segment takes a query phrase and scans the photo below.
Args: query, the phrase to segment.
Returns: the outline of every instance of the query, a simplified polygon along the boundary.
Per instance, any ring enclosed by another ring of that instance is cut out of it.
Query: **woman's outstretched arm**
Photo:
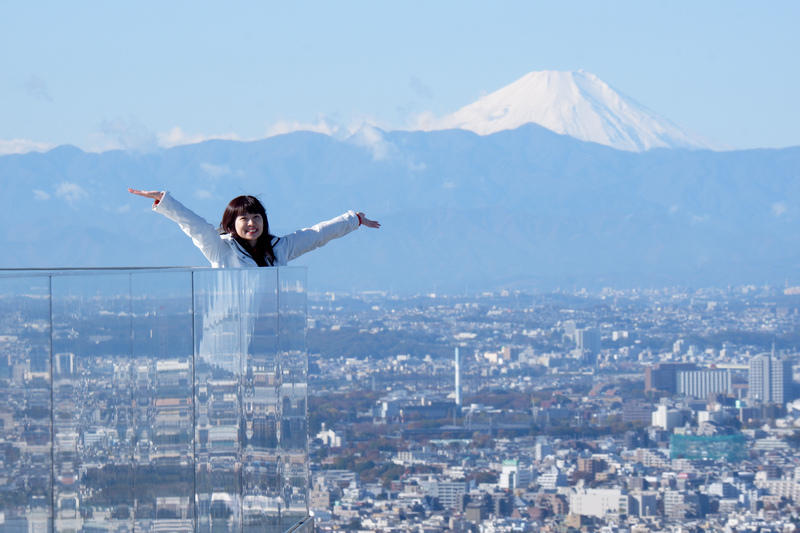
[[[376,229],[380,227],[379,223],[365,217],[363,213],[357,213],[352,210],[338,217],[295,232],[281,237],[273,243],[273,250],[276,260],[276,266],[283,266],[294,259],[310,251],[323,246],[330,241],[344,236],[356,230],[362,225]]]
[[[154,199],[154,206],[158,204],[162,200],[163,196],[163,192],[159,191],[144,191],[128,188],[128,192],[137,195],[144,197]]]
[[[223,242],[221,236],[215,227],[173,198],[168,192],[152,191],[142,191],[134,189],[127,189],[130,193],[155,200],[152,209],[178,224],[186,235],[192,238],[194,243],[211,263],[213,267],[234,266],[242,266],[231,262],[231,257],[234,257],[229,246]]]
[[[366,217],[363,212],[356,212],[359,219],[360,224],[370,228],[376,228],[374,229],[380,228],[380,223],[376,221],[371,220]]]

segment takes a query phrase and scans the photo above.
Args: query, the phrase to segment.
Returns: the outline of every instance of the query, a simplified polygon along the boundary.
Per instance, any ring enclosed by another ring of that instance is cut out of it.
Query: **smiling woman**
[[[231,236],[241,247],[245,249],[256,262],[258,266],[270,266],[274,261],[274,253],[272,247],[273,236],[269,233],[268,221],[265,209],[259,200],[252,196],[239,196],[231,201],[225,209],[220,227],[225,233]]]
[[[367,218],[363,213],[350,211],[336,218],[281,237],[270,234],[268,220],[264,207],[258,199],[252,196],[240,196],[232,200],[226,208],[219,229],[215,227],[173,198],[168,192],[127,189],[133,194],[153,199],[153,210],[162,214],[179,225],[214,267],[238,267],[285,266],[290,261],[335,239],[344,236],[362,226],[378,229],[380,224]]]
[[[237,217],[235,224],[237,234],[246,240],[252,245],[256,243],[263,230],[263,220],[260,214],[245,214],[247,215]]]

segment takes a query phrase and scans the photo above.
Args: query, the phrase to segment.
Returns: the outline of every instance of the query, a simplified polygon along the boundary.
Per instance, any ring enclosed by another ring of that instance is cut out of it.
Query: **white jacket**
[[[161,200],[153,206],[153,210],[178,223],[181,228],[193,241],[215,268],[234,267],[257,267],[255,260],[228,234],[219,234],[217,228],[184,206],[165,191]],[[352,210],[338,217],[272,240],[275,259],[274,266],[285,266],[290,261],[308,252],[324,245],[333,239],[346,235],[359,227],[359,218]]]

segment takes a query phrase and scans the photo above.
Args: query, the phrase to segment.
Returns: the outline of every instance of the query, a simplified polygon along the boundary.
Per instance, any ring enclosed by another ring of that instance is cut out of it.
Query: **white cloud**
[[[56,196],[65,200],[71,205],[73,205],[80,200],[89,196],[89,194],[81,187],[77,184],[69,182],[61,182],[56,189]]]
[[[373,160],[378,161],[390,161],[398,162],[406,166],[409,170],[416,171],[421,171],[426,168],[426,164],[417,162],[403,154],[399,148],[392,142],[386,140],[383,135],[382,131],[370,124],[365,123],[347,140],[358,146],[368,149],[372,154]]]
[[[436,128],[437,124],[437,120],[433,113],[426,111],[413,116],[409,129],[413,130],[430,131]]]
[[[19,139],[15,139],[10,141],[0,140],[0,155],[18,154],[22,154],[30,152],[45,152],[55,147],[56,146],[46,143],[42,143],[29,140]]]
[[[119,149],[148,153],[160,148],[170,148],[185,145],[196,144],[210,140],[228,140],[237,141],[242,140],[237,134],[233,133],[214,135],[188,134],[177,126],[165,133],[154,133],[141,124],[136,117],[131,116],[127,120],[119,118],[103,122],[101,126],[102,131],[93,137],[92,148],[88,151],[97,152]]]
[[[157,136],[138,121],[137,117],[131,116],[127,119],[117,118],[110,121],[104,121],[101,125],[101,132],[92,137],[92,146],[89,151],[96,152],[119,149],[136,152],[146,153],[155,151],[158,147]]]
[[[670,205],[669,212],[670,214],[674,214],[678,212],[679,208],[679,206],[677,205],[672,205],[671,207]]]
[[[127,213],[131,211],[131,206],[126,204],[117,208],[115,211],[119,214]]]
[[[209,140],[232,140],[236,141],[241,140],[238,135],[231,133],[219,135],[206,135],[198,134],[190,135],[185,133],[181,128],[176,126],[166,133],[157,133],[158,145],[163,148],[170,148],[183,145],[196,144]]]
[[[50,194],[44,191],[37,189],[36,189],[32,191],[34,195],[34,198],[38,201],[45,201],[51,198]]]
[[[332,123],[326,117],[321,115],[316,123],[304,123],[297,121],[282,120],[270,126],[267,132],[267,137],[270,137],[300,131],[307,131],[321,133],[330,136],[334,136],[339,133],[341,128],[338,124]]]
[[[775,217],[779,217],[786,213],[787,209],[785,202],[777,202],[773,204],[771,209],[772,213]]]
[[[197,190],[195,193],[195,197],[199,199],[213,199],[214,195],[209,191],[205,190]]]
[[[381,131],[374,127],[368,124],[364,124],[359,130],[350,137],[350,141],[354,144],[369,149],[371,152],[374,160],[379,161],[389,159],[390,155],[397,150],[396,146],[392,143],[385,140]]]
[[[708,222],[710,220],[710,216],[709,214],[705,214],[703,215],[694,215],[691,220],[693,224],[696,224]]]
[[[86,148],[86,152],[97,153],[101,153],[106,151],[123,149],[117,140],[103,133],[95,133],[89,136],[89,144]]]
[[[216,165],[209,163],[200,163],[200,169],[214,179],[218,179],[222,177],[231,173],[230,165]]]

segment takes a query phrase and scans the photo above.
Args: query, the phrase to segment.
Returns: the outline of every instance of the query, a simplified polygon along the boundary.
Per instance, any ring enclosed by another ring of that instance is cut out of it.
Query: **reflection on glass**
[[[56,531],[79,531],[86,522],[104,522],[110,531],[127,530],[133,498],[133,466],[131,461],[135,435],[131,409],[132,390],[130,376],[130,281],[128,276],[109,274],[54,276],[51,282],[53,437],[54,522]]]
[[[93,271],[0,274],[0,477],[0,531],[285,531],[307,515],[306,350],[305,345],[305,269],[273,269]]]
[[[242,314],[241,303],[244,299],[241,270],[197,272],[194,280],[195,322],[195,437],[196,441],[195,456],[197,518],[200,531],[234,531],[240,529],[241,517],[241,447],[243,355],[243,325],[249,320]]]
[[[192,313],[191,272],[158,271],[138,274],[131,277],[131,305],[132,323],[130,371],[133,397],[134,441],[133,453],[134,475],[134,524],[136,532],[167,528],[171,531],[191,531],[194,517],[194,441]]]
[[[51,335],[49,287],[49,277],[12,277],[0,279],[0,375],[0,511],[4,519],[1,527],[6,531],[50,530],[52,517],[52,455],[50,339]]]
[[[282,270],[279,274],[279,314],[280,318],[279,349],[281,364],[281,383],[280,388],[281,418],[282,484],[285,509],[282,518],[282,529],[286,530],[304,518],[307,513],[308,488],[307,457],[307,369],[305,272],[296,270]]]
[[[278,269],[273,269],[275,276],[268,280],[255,275],[256,271],[242,271],[246,288],[242,293],[247,295],[248,323],[245,338],[245,374],[243,394],[245,421],[245,429],[243,451],[243,525],[245,531],[277,528],[282,509],[280,483],[278,468],[280,458],[278,436],[278,412],[277,391],[280,365],[278,350],[278,296],[276,288]]]

